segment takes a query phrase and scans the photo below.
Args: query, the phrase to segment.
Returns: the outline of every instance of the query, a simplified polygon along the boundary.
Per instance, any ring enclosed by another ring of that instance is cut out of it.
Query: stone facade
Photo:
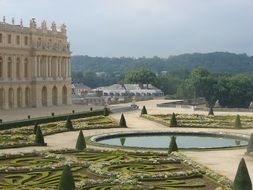
[[[63,24],[58,30],[55,23],[53,22],[49,30],[44,20],[38,28],[35,19],[31,19],[29,27],[24,27],[22,21],[17,25],[15,25],[13,20],[11,24],[6,23],[4,17],[3,22],[0,22],[0,109],[6,109],[4,110],[27,107],[37,107],[57,105],[67,105],[72,103],[71,98],[71,79],[70,56],[70,52],[66,34],[66,26]]]

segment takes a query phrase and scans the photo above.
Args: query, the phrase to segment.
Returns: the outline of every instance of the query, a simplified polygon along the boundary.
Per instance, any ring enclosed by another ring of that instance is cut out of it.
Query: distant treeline
[[[72,56],[72,71],[75,72],[79,71],[86,72],[90,71],[95,72],[104,72],[112,74],[120,74],[125,73],[128,71],[143,68],[147,69],[159,74],[163,71],[168,71],[187,70],[191,71],[198,67],[204,68],[210,71],[210,72],[221,73],[235,74],[242,73],[248,73],[253,72],[253,57],[246,54],[238,54],[223,52],[216,52],[212,53],[208,53],[204,54],[199,53],[189,54],[184,54],[176,56],[171,56],[167,58],[158,58],[160,57],[147,58],[143,57],[139,58],[123,57],[117,58],[101,57],[79,56]]]

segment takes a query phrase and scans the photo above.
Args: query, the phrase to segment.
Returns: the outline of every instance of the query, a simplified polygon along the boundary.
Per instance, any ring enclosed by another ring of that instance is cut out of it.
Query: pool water
[[[246,145],[249,143],[245,140],[237,139],[224,137],[206,136],[184,135],[175,135],[176,137],[176,141],[179,148],[214,148],[229,147],[233,147]],[[171,136],[171,135],[145,135],[141,136],[129,136],[113,137],[106,139],[96,141],[99,143],[110,145],[124,146],[131,147],[155,148],[168,148],[170,142]]]

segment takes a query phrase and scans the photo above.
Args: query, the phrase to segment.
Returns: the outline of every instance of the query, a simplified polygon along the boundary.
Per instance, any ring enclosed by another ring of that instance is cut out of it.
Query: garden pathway
[[[244,156],[245,149],[238,149],[236,150],[226,150],[204,151],[184,151],[184,153],[190,158],[208,167],[217,171],[233,180],[238,165],[241,158],[244,157],[246,161],[252,180],[253,178],[253,158],[248,156]],[[124,113],[125,117],[127,121],[128,128],[101,129],[95,130],[84,130],[84,135],[87,136],[96,135],[105,133],[129,131],[173,131],[180,132],[178,131],[189,132],[206,131],[211,132],[216,131],[214,132],[225,131],[231,133],[239,133],[248,135],[253,133],[253,129],[244,130],[226,129],[203,129],[169,128],[160,124],[139,117],[140,113],[140,110],[133,111]],[[6,149],[0,150],[0,154],[3,153],[9,153],[30,152],[34,150],[40,151],[41,150],[47,150],[69,148],[74,148],[79,131],[73,132],[68,132],[47,136],[46,135],[45,140],[48,144],[48,147],[30,147],[11,149]],[[157,114],[159,113],[163,114],[175,112],[176,113],[186,113],[190,114],[193,113],[204,114],[208,114],[205,112],[196,112],[191,109],[171,108],[160,108],[155,106],[158,102],[160,103],[166,100],[152,100],[150,101],[140,102],[136,103],[141,107],[145,104],[149,113],[153,114]],[[111,115],[115,119],[119,120],[121,113],[116,113]],[[218,112],[214,114],[230,114],[234,115],[238,113],[232,112]],[[253,116],[253,113],[239,113],[242,115],[244,114]],[[126,107],[126,104],[122,105]]]

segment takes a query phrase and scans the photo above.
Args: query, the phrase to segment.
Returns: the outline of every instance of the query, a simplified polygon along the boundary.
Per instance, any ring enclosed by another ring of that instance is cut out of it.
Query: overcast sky
[[[78,54],[94,56],[132,56],[136,57],[145,56],[147,57],[158,56],[166,57],[183,53],[202,52],[225,51],[253,55],[253,0],[0,0],[0,17],[6,16],[8,23],[14,16],[16,24],[22,18],[25,25],[28,25],[31,18],[35,17],[39,25],[44,18],[50,26],[53,20],[58,24],[63,22],[67,25],[69,41],[70,41],[73,54]]]

